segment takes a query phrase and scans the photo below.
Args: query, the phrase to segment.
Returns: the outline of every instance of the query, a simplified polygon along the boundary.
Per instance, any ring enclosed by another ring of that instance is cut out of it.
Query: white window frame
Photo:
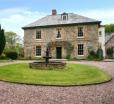
[[[65,21],[67,20],[67,15],[63,15],[62,17],[64,18],[62,18],[64,22]]]
[[[41,32],[41,30],[37,31],[39,30],[37,30],[36,33],[36,38],[35,36],[36,40],[41,40],[42,39]],[[37,35],[40,35],[40,38],[37,38]],[[37,32],[39,32],[41,34],[37,34]]]
[[[80,56],[84,56],[84,44],[81,43],[77,45],[77,55]],[[83,50],[82,48],[83,52],[83,55],[79,54],[79,45],[83,45]]]
[[[78,27],[78,33],[77,38],[84,38],[84,27]],[[79,28],[82,28],[82,32],[83,36],[79,36]]]
[[[42,47],[40,46],[36,46],[35,49],[35,57],[41,57],[42,55]],[[41,50],[40,55],[37,55],[37,47],[40,47],[41,48],[40,52]]]
[[[102,37],[102,31],[99,31],[99,37]]]
[[[56,35],[56,39],[62,39],[61,34],[59,29]],[[60,33],[60,37],[57,37],[58,33]]]

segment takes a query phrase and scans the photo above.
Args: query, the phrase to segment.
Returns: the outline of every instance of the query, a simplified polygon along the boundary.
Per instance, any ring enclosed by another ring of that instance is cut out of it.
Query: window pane
[[[84,53],[84,47],[83,46],[85,45],[81,44],[78,44],[78,55],[83,55]]]
[[[59,30],[58,31],[56,38],[61,38],[61,34]]]
[[[83,27],[78,27],[78,37],[84,36],[83,35]]]
[[[41,46],[36,46],[36,56],[41,56]]]
[[[41,39],[41,31],[37,31],[36,34],[36,39]]]
[[[66,20],[66,16],[63,16],[63,20]]]
[[[103,36],[102,35],[102,32],[100,30],[99,32],[99,37]]]

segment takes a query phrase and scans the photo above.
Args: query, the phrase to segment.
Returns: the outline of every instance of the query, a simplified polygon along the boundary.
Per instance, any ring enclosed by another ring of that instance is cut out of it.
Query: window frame
[[[61,14],[61,18],[63,22],[64,21],[68,20],[68,13],[63,12],[65,13]]]
[[[67,20],[67,16],[65,15],[63,15],[63,21]]]
[[[61,34],[59,29],[56,35],[56,39],[61,39]]]
[[[78,56],[84,56],[84,44],[78,44],[77,48],[77,52]],[[82,45],[80,48],[79,45]],[[81,53],[82,53],[82,54],[81,55]]]
[[[99,37],[102,37],[102,31],[99,31]]]
[[[41,57],[42,53],[42,49],[41,46],[36,46],[35,49],[35,56],[37,57]],[[38,50],[36,49],[39,48]],[[39,54],[39,52],[40,52],[40,53]]]
[[[78,36],[76,37],[81,38],[85,37],[84,36],[84,32],[83,29],[85,28],[81,27],[78,27]]]
[[[36,40],[41,40],[42,36],[41,38],[41,29],[40,31],[36,31]]]

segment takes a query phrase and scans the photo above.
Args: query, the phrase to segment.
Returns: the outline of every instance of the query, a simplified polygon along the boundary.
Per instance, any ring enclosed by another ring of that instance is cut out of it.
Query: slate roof
[[[110,34],[106,33],[105,42],[106,45],[114,36],[114,32]]]
[[[24,28],[23,26],[23,29],[37,27],[43,27],[47,26],[48,28],[48,26],[63,25],[75,24],[90,23],[98,23],[102,22],[100,21],[86,17],[72,13],[68,13],[68,19],[66,20],[62,20],[61,18],[61,14],[53,15],[49,15],[34,22],[30,24],[25,26]]]

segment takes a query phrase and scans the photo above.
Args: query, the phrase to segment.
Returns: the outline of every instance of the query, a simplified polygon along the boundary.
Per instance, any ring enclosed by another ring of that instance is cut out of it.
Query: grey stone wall
[[[113,51],[114,49],[114,35],[105,45],[106,50],[111,47],[113,47]],[[113,59],[114,57],[114,50],[113,52]],[[108,58],[108,55],[106,54],[107,55],[106,58]]]
[[[106,45],[106,49],[110,47],[114,47],[114,36],[106,43],[105,47]]]
[[[61,47],[62,45],[62,58],[66,58],[66,54],[67,55],[65,47],[63,43],[61,42],[63,41],[67,41],[71,43],[74,48],[71,54],[71,57],[74,58],[86,58],[86,57],[88,54],[88,48],[93,50],[97,50],[98,44],[98,25],[94,24],[90,25],[85,25],[71,26],[55,27],[44,28],[28,29],[24,30],[24,54],[26,58],[31,57],[31,58],[35,58],[35,47],[37,46],[41,46],[42,48],[42,55],[43,57],[46,49],[47,44],[50,42],[55,42],[62,43],[57,45],[56,45],[51,48],[51,54],[53,58],[56,58],[56,47],[60,45]],[[84,45],[84,56],[78,56],[77,53],[77,46],[79,43],[83,43]],[[80,27],[80,26],[84,28],[83,30],[84,32],[84,36],[83,38],[79,38],[77,37],[78,33],[78,27]],[[38,40],[36,38],[36,32],[37,30],[41,30],[41,35],[42,39]],[[61,39],[56,39],[56,36],[58,31],[56,30],[60,29],[61,37]]]

